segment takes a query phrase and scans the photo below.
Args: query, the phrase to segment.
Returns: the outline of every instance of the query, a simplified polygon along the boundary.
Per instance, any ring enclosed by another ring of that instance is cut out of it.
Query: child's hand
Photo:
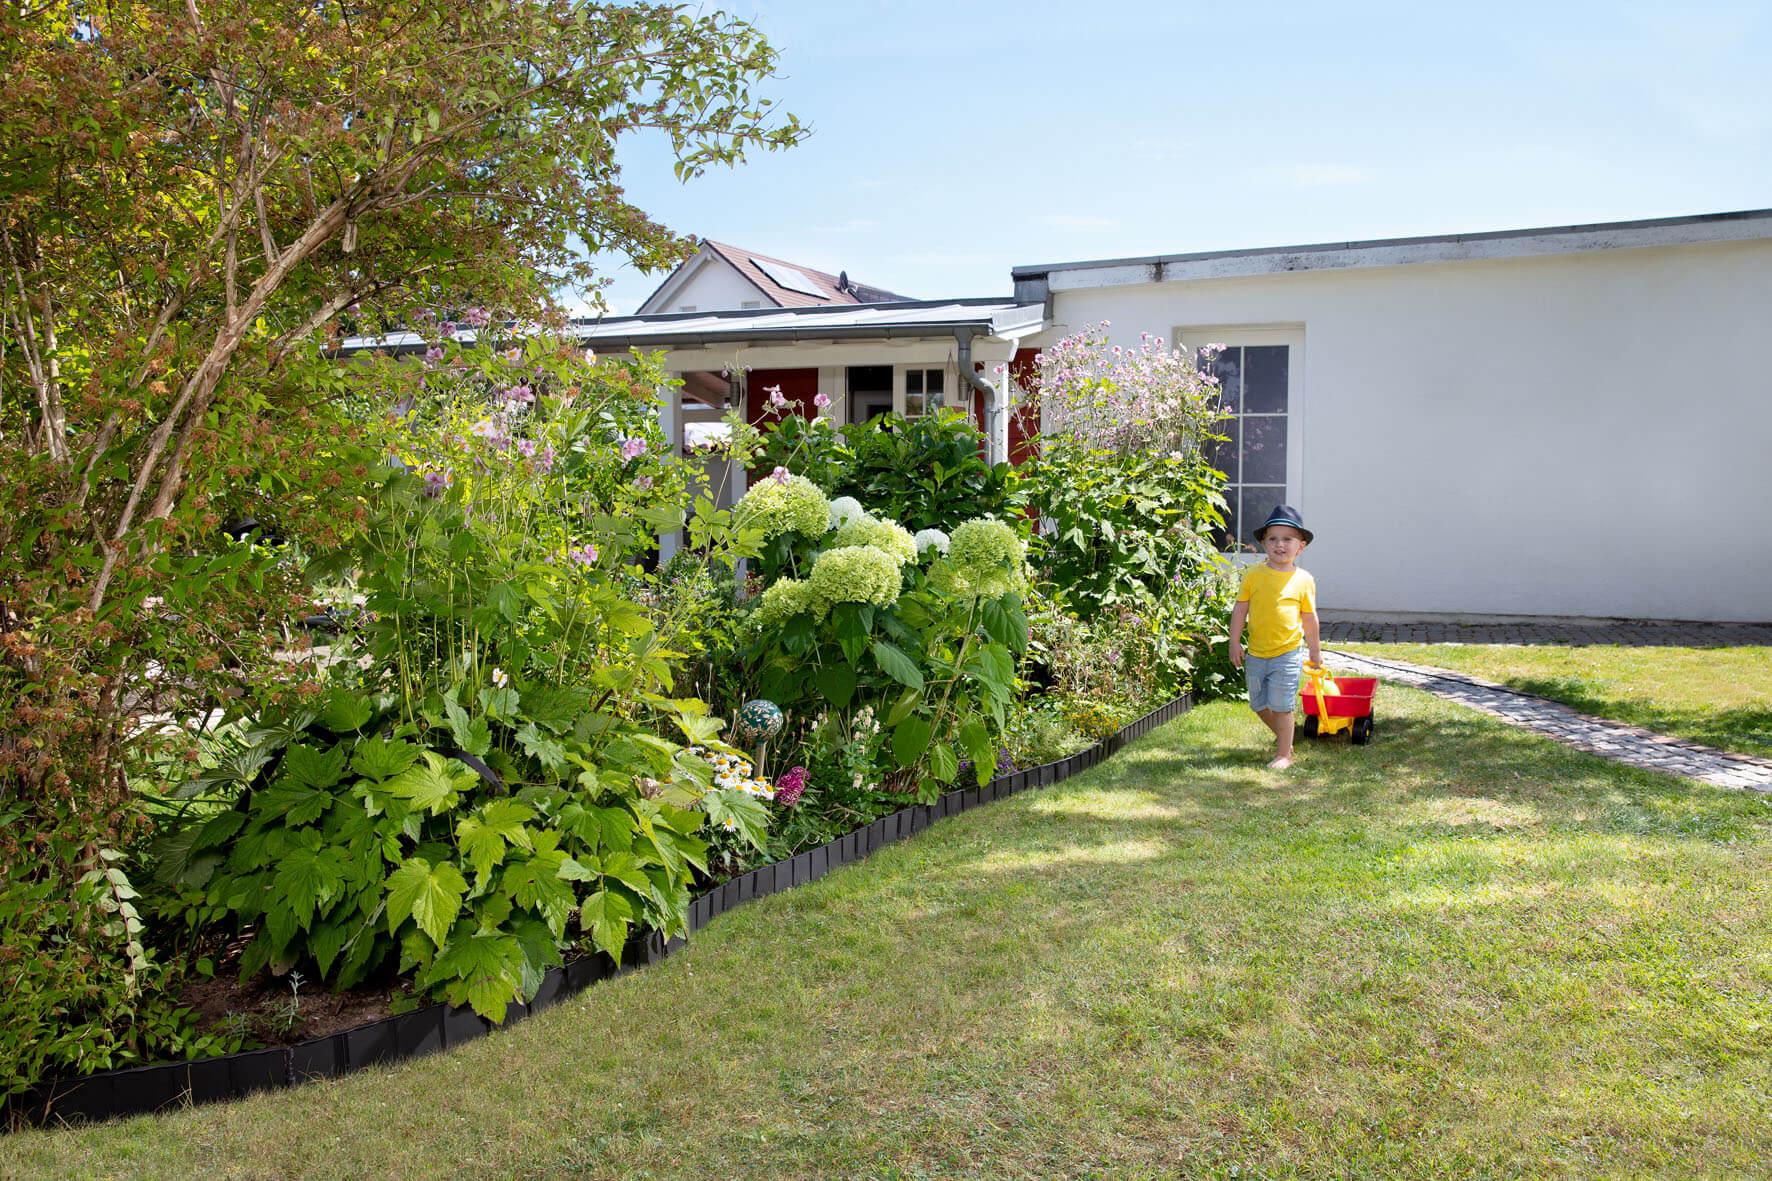
[[[1229,644],[1229,657],[1234,668],[1242,669],[1244,661],[1244,653],[1242,645],[1236,640],[1232,639]]]

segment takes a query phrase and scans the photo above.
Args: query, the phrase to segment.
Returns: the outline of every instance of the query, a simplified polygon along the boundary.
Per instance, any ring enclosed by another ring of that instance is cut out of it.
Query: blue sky
[[[630,197],[671,227],[836,272],[918,298],[1006,294],[1016,264],[1673,216],[1772,206],[1772,4],[1329,4],[1055,3],[1048,0],[736,0],[719,6],[760,26],[782,54],[781,75],[764,88],[815,130],[802,146],[679,185],[657,144],[637,144],[623,156]],[[630,313],[660,279],[612,265],[611,310]]]

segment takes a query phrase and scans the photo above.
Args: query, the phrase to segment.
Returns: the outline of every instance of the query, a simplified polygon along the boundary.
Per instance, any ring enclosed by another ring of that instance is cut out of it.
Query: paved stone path
[[[1623,763],[1682,776],[1725,787],[1772,792],[1772,761],[1717,749],[1636,727],[1586,716],[1560,704],[1464,674],[1382,658],[1356,655],[1344,650],[1331,650],[1334,667],[1342,667],[1417,687],[1551,737],[1558,741]]]
[[[1337,616],[1329,611],[1322,620],[1322,638],[1325,642],[1446,643],[1580,646],[1600,645],[1709,647],[1747,645],[1772,646],[1772,623],[1706,623],[1648,620],[1572,619],[1540,617],[1490,622],[1417,621]]]

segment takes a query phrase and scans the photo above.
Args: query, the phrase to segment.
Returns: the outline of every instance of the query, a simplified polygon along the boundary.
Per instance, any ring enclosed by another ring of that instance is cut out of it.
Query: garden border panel
[[[52,1120],[83,1119],[96,1121],[153,1109],[132,1107],[118,1102],[123,1077],[141,1068],[132,1068],[121,1071],[105,1072],[79,1078],[68,1084],[57,1082],[33,1088],[28,1105],[20,1105],[18,1110],[28,1112],[36,1122],[46,1123]]]
[[[491,1024],[470,1008],[445,1004],[440,1022],[447,1048],[480,1038],[490,1032]]]
[[[721,914],[736,908],[740,901],[740,888],[738,883],[739,879],[734,878],[725,882],[720,886],[718,909]]]
[[[569,995],[565,972],[559,967],[553,967],[544,972],[535,996],[529,1002],[532,1013],[553,1007]]]
[[[985,802],[981,793],[981,789],[975,787],[966,789],[962,793],[962,805],[964,810],[970,810],[979,806]]]
[[[397,1059],[398,1049],[398,1040],[390,1021],[385,1019],[345,1031],[347,1042],[347,1054],[350,1068],[354,1070],[378,1062]]]
[[[192,1105],[237,1097],[232,1085],[230,1055],[192,1061],[186,1064],[184,1091],[189,1094]]]
[[[828,845],[820,845],[809,852],[811,866],[812,880],[816,881],[826,875],[830,869],[830,858]]]
[[[401,1058],[425,1055],[444,1048],[441,1013],[438,1006],[434,1005],[393,1017],[395,1038]]]
[[[346,1068],[346,1051],[344,1037],[340,1032],[297,1043],[290,1047],[290,1080],[291,1086],[310,1079],[336,1076]]]
[[[230,1056],[229,1069],[230,1082],[235,1095],[243,1096],[263,1090],[283,1089],[288,1086],[288,1056],[286,1047],[275,1047],[269,1049],[245,1052]]]

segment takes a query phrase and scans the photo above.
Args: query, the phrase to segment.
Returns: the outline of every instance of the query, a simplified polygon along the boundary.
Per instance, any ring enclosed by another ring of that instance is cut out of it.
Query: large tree
[[[764,39],[746,23],[668,5],[536,0],[464,4],[449,0],[302,4],[250,0],[8,4],[0,16],[7,87],[0,89],[0,228],[6,436],[73,473],[72,496],[105,546],[86,587],[89,606],[101,606],[117,564],[137,549],[140,525],[175,515],[204,432],[229,418],[229,400],[274,381],[279,366],[347,311],[356,324],[390,323],[419,308],[469,300],[517,315],[539,314],[562,281],[589,281],[585,250],[617,250],[650,267],[676,259],[682,241],[624,198],[616,149],[626,134],[668,136],[680,176],[798,139],[801,128],[750,92],[776,61]]]

